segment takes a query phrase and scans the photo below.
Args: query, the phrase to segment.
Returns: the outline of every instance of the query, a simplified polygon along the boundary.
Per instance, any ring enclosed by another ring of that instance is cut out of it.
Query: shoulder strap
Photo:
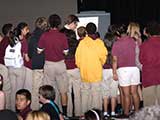
[[[60,114],[58,109],[54,103],[54,101],[53,103],[50,99],[50,104],[51,104],[58,114],[59,115]]]

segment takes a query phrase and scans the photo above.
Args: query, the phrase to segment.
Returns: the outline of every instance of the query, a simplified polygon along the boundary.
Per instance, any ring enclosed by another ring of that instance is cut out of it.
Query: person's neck
[[[19,110],[20,112],[24,112],[29,110],[30,109],[30,105],[27,105],[26,108]]]
[[[46,100],[45,99],[44,104],[49,103],[50,103],[50,100]]]

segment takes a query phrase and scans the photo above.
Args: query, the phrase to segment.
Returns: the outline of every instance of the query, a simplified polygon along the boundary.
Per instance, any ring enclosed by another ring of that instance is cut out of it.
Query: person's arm
[[[2,91],[0,91],[0,110],[6,109],[5,108],[5,93]]]
[[[60,112],[59,116],[60,120],[64,120],[63,116]]]
[[[25,61],[29,62],[30,60],[30,59],[27,53],[24,53],[24,57]]]
[[[113,75],[113,79],[117,81],[118,80],[117,69],[117,57],[115,56],[113,56],[112,71]]]
[[[136,57],[135,55],[136,61],[135,59],[136,65],[140,70],[142,70],[142,65],[139,60],[139,54],[140,50],[138,45],[136,45],[136,50],[135,48]]]

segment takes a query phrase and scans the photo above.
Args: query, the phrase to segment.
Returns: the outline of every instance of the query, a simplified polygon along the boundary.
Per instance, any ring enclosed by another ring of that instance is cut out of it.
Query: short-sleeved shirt
[[[21,47],[22,56],[24,54],[28,54],[28,43],[26,39],[23,39],[21,43],[22,43],[22,49]],[[31,60],[27,62],[24,58],[24,66],[30,68],[32,68],[31,64]]]
[[[6,49],[9,44],[9,38],[8,37],[4,37],[0,43],[0,64],[4,64],[4,60],[5,52]]]
[[[117,41],[113,44],[112,52],[112,56],[116,56],[118,60],[118,67],[131,67],[136,66],[135,61],[135,49],[136,45],[134,39],[128,36],[123,36],[125,37],[122,37]]]
[[[160,85],[160,56],[159,52],[160,48],[160,37],[156,36],[153,36],[151,37],[140,46],[140,62],[142,65],[142,83],[143,87],[147,87],[155,85]]]
[[[64,60],[64,56],[63,51],[68,49],[68,46],[67,39],[64,33],[61,33],[57,30],[52,29],[50,30],[49,31],[44,33],[40,38],[38,45],[38,47],[44,49],[45,55],[45,60],[48,61],[58,62],[59,61]]]

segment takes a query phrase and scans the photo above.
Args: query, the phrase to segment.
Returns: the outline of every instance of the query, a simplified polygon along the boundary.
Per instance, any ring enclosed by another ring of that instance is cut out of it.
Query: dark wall
[[[78,12],[82,11],[95,10],[103,10],[111,13],[111,23],[127,23],[130,21],[135,21],[140,23],[143,24],[147,23],[147,22],[152,20],[156,20],[160,22],[160,8],[158,2],[160,1],[156,0],[78,0]]]
[[[18,22],[23,21],[27,22],[30,25],[31,29],[34,28],[34,23],[36,18],[40,16],[44,16],[47,17],[51,14],[55,13],[59,14],[62,18],[62,19],[68,15],[69,14],[76,14],[77,12],[77,1],[75,0],[0,0],[0,30],[2,26],[2,25],[9,22],[13,23],[15,26]]]

